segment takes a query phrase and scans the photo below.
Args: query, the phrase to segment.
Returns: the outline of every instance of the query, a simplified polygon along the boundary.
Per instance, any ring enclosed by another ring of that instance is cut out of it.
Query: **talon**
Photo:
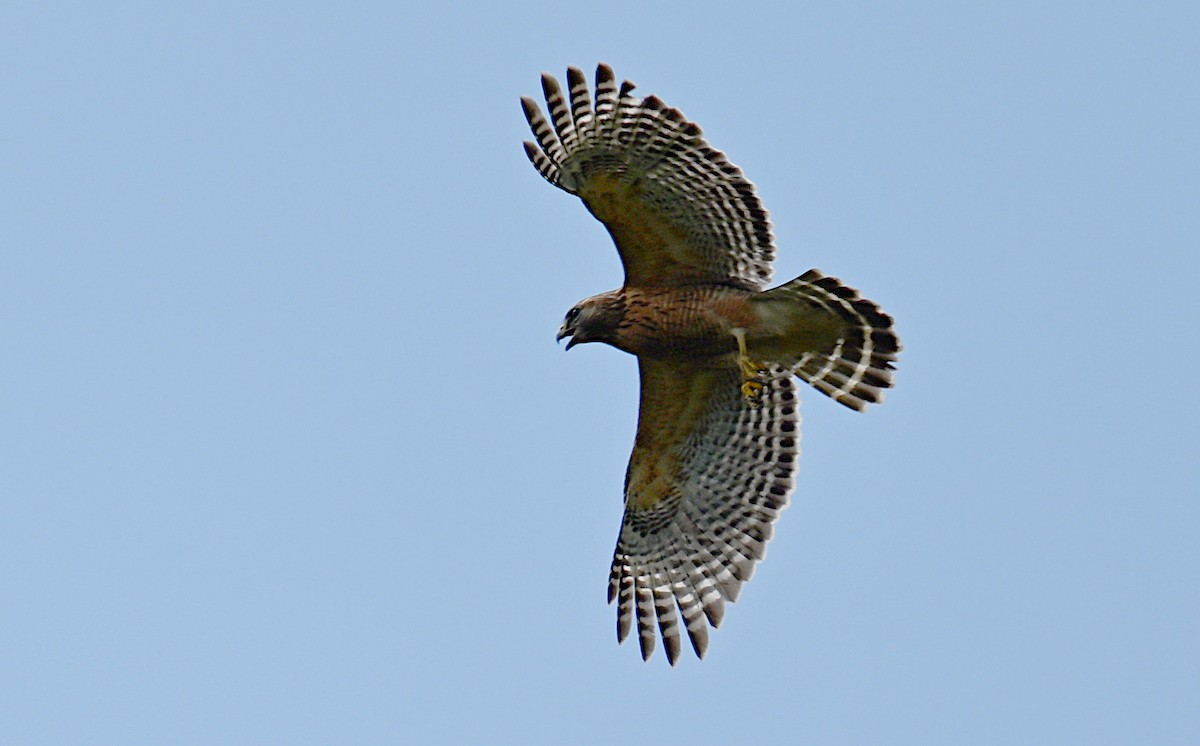
[[[741,392],[746,399],[753,404],[757,404],[758,399],[760,396],[764,387],[763,384],[755,380],[745,380],[741,386]]]
[[[759,379],[765,366],[755,362],[749,358],[745,338],[745,329],[738,328],[731,331],[738,341],[739,355],[739,366],[743,380],[741,387],[741,393],[752,406],[758,406],[758,401],[765,386]]]

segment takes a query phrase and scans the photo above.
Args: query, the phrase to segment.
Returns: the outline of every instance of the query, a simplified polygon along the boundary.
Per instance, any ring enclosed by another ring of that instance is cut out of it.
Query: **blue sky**
[[[0,346],[0,640],[0,741],[16,744],[723,742],[854,744],[1196,743],[1200,738],[1200,534],[1195,317],[1200,237],[1200,57],[1195,3],[615,3],[592,7],[520,2],[413,9],[398,3],[16,3],[0,22]],[[578,299],[620,284],[619,264],[605,232],[573,198],[544,184],[525,160],[519,96],[538,92],[538,74],[603,61],[686,114],[755,181],[776,225],[779,282],[816,267],[857,287],[895,316],[905,350],[887,404],[859,416],[807,391],[799,487],[758,572],[713,638],[706,661],[642,662],[632,644],[618,647],[604,594],[638,399],[634,360],[595,344],[564,354],[552,338],[564,311]]]

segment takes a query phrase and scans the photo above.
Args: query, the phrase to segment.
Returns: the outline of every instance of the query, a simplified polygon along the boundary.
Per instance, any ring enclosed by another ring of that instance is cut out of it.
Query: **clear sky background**
[[[1193,2],[499,3],[412,8],[413,3],[8,3],[0,19],[0,741],[6,744],[759,743],[866,744],[1192,744],[1200,742],[1200,412],[1197,403],[1200,218],[1200,6]],[[779,282],[816,267],[857,287],[895,316],[905,349],[887,404],[859,416],[807,390],[799,487],[763,563],[701,661],[642,663],[634,645],[617,646],[605,588],[638,402],[634,359],[596,344],[563,353],[552,337],[571,303],[621,283],[609,237],[576,200],[544,183],[525,160],[519,95],[538,93],[538,74],[602,61],[685,113],[755,181],[777,229]]]

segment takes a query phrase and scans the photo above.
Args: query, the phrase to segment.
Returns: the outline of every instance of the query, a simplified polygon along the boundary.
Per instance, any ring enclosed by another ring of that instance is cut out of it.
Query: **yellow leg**
[[[749,358],[748,352],[745,340],[745,330],[741,328],[736,328],[731,331],[738,341],[739,355],[739,365],[742,377],[741,392],[747,401],[756,407],[764,386],[762,382],[758,380],[763,368],[761,364],[755,362]]]

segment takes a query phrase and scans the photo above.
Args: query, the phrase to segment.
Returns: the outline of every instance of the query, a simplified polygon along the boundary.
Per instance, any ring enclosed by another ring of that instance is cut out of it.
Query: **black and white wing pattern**
[[[609,579],[608,598],[618,604],[618,640],[625,640],[635,623],[643,658],[649,658],[660,635],[669,661],[674,664],[680,654],[682,626],[697,656],[703,657],[708,643],[708,627],[721,624],[725,602],[733,602],[763,556],[776,519],[788,503],[799,453],[800,421],[795,380],[789,370],[776,365],[760,375],[765,387],[756,405],[749,403],[740,391],[738,371],[731,369],[698,369],[687,365],[640,360],[642,395],[637,436],[626,477],[625,513]]]
[[[769,217],[742,171],[703,139],[701,129],[655,97],[633,97],[634,85],[626,81],[618,87],[611,68],[602,64],[597,67],[594,102],[581,70],[568,68],[568,94],[564,94],[554,76],[543,75],[542,82],[549,115],[549,122],[533,99],[526,97],[521,102],[536,142],[524,142],[526,153],[539,172],[551,183],[582,198],[589,210],[609,229],[625,267],[625,285],[675,287],[702,284],[726,284],[757,291],[768,285],[775,251]]]

